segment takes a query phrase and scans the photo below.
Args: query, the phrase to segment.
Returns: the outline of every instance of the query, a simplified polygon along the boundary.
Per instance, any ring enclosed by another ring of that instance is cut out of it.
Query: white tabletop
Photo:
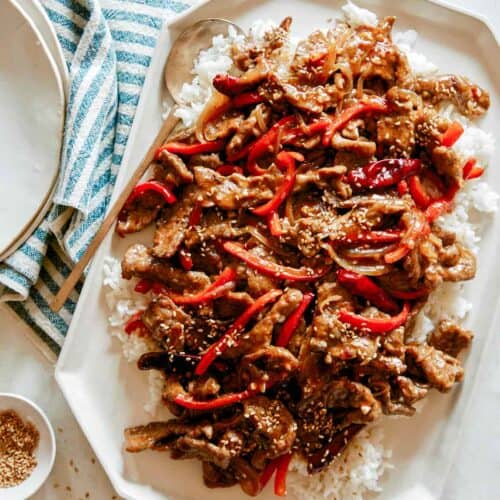
[[[45,485],[33,498],[39,500],[95,498],[101,500],[118,498],[101,467],[97,462],[92,451],[59,390],[53,376],[53,365],[39,351],[28,338],[30,332],[29,328],[4,307],[0,305],[0,392],[14,392],[31,398],[46,411],[55,429],[58,449],[54,470]],[[500,334],[487,347],[477,384],[477,388],[466,415],[463,435],[456,437],[460,442],[458,454],[447,484],[443,498],[447,500],[489,500],[500,496]],[[496,0],[449,0],[449,3],[473,9],[482,14],[489,20],[491,26],[500,34],[500,3]]]

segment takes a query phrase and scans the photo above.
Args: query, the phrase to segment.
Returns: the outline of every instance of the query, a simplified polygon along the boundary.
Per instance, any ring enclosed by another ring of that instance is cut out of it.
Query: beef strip
[[[156,218],[163,206],[165,206],[165,202],[160,194],[153,192],[145,194],[131,204],[125,206],[119,216],[116,227],[116,232],[122,236],[140,231],[151,224]]]
[[[263,469],[267,460],[272,460],[290,451],[295,440],[297,426],[292,416],[285,406],[279,400],[272,400],[264,396],[257,396],[244,402],[243,415],[250,433],[249,440],[251,441],[252,465],[258,469]]]
[[[489,93],[477,85],[471,83],[467,78],[454,75],[444,75],[436,78],[426,78],[418,79],[415,83],[415,91],[422,95],[423,99],[435,105],[445,101],[450,101],[458,108],[461,113],[470,118],[476,118],[481,116],[488,110],[490,103]]]
[[[133,244],[126,252],[122,261],[122,277],[125,279],[130,279],[134,277],[143,278],[162,282],[174,290],[179,291],[195,292],[205,288],[210,285],[210,281],[207,275],[204,273],[192,271],[187,272],[175,267],[167,261],[160,260],[152,256],[148,248],[141,244]]]
[[[156,172],[156,178],[167,184],[172,184],[176,186],[192,183],[194,178],[192,173],[180,157],[163,149],[159,159],[161,162],[161,170]]]
[[[161,258],[170,258],[177,252],[184,239],[189,227],[189,219],[200,193],[196,187],[191,187],[186,190],[183,197],[168,211],[166,215],[158,220],[153,242],[152,252],[154,256]]]
[[[233,174],[226,177],[204,167],[195,167],[194,171],[195,181],[203,193],[203,202],[204,206],[216,206],[224,210],[236,210],[242,208],[252,207],[269,200],[273,197],[276,187],[282,182],[283,177],[278,169],[270,169],[269,173],[259,176],[248,177],[238,174]]]
[[[452,321],[447,319],[444,319],[439,322],[438,326],[430,335],[428,342],[430,345],[453,357],[457,357],[461,350],[468,348],[474,335],[469,331],[462,328]]]
[[[209,154],[199,154],[191,156],[188,164],[191,169],[198,166],[214,169],[224,164],[223,163],[218,153],[211,153]]]
[[[409,344],[406,350],[406,358],[409,373],[421,378],[432,386],[442,392],[449,391],[456,382],[460,382],[463,377],[463,369],[459,361],[453,357],[427,344]]]
[[[142,320],[154,338],[166,351],[175,352],[183,352],[185,344],[185,333],[188,324],[192,322],[192,318],[179,307],[166,295],[152,301],[142,316]]]
[[[268,130],[271,117],[271,109],[266,104],[258,104],[250,113],[250,115],[239,123],[235,133],[227,144],[226,153],[229,157],[237,153],[247,144],[254,140],[255,140]]]

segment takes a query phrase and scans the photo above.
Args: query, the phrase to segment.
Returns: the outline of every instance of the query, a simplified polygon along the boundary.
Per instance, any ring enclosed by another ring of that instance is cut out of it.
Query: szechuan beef
[[[238,76],[217,74],[213,83],[225,108],[195,129],[179,133],[156,158],[155,181],[171,185],[178,201],[171,203],[149,191],[126,207],[117,229],[123,233],[139,230],[155,220],[157,226],[152,247],[132,244],[122,260],[122,277],[145,279],[136,289],[149,291],[147,308],[139,315],[154,350],[140,357],[138,368],[159,370],[164,375],[163,402],[177,418],[128,429],[125,434],[128,451],[167,450],[176,459],[196,458],[202,462],[204,483],[211,488],[239,484],[248,495],[260,493],[263,472],[292,454],[307,461],[309,473],[318,472],[338,457],[361,430],[383,414],[412,416],[416,405],[433,388],[445,393],[464,377],[458,354],[470,344],[472,334],[445,318],[423,342],[413,340],[417,314],[442,283],[472,280],[476,271],[475,255],[453,233],[442,229],[438,218],[452,207],[456,193],[464,184],[464,159],[442,139],[454,124],[440,114],[439,103],[450,100],[468,118],[482,115],[489,106],[489,94],[462,77],[417,78],[390,35],[395,18],[388,17],[376,26],[351,27],[340,22],[327,32],[315,31],[290,54],[290,17],[258,41],[249,39],[231,49]]]
[[[473,336],[472,332],[464,329],[452,321],[447,319],[441,320],[438,326],[431,334],[428,342],[432,346],[455,358],[464,349],[468,348],[472,340]]]

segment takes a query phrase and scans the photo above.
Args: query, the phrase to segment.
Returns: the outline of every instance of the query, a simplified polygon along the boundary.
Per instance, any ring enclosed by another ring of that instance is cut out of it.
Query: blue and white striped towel
[[[0,301],[6,302],[56,354],[60,351],[81,290],[80,282],[58,314],[52,312],[48,305],[69,272],[72,264],[80,258],[95,234],[104,216],[128,138],[147,70],[164,20],[188,8],[195,0],[40,0],[55,28],[69,68],[70,84],[61,166],[61,174],[52,209],[27,242],[0,266]]]

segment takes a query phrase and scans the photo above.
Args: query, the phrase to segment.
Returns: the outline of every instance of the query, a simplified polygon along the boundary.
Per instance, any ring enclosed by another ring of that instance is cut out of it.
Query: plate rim
[[[50,208],[60,174],[60,161],[63,145],[63,135],[65,119],[66,105],[66,94],[62,76],[54,59],[42,35],[32,19],[18,4],[16,0],[8,0],[8,2],[30,28],[39,43],[41,48],[47,59],[57,85],[59,102],[60,116],[58,126],[59,149],[58,154],[57,167],[54,171],[49,189],[41,201],[38,208],[7,245],[0,249],[0,262],[2,262],[18,249],[31,235],[35,228],[43,218]]]
[[[16,4],[19,10],[23,12],[25,16],[31,19],[46,43],[48,49],[53,58],[63,82],[63,88],[65,95],[65,101],[67,101],[70,81],[68,68],[61,45],[54,27],[45,9],[38,0],[10,0]],[[30,12],[36,12],[37,17],[36,21]],[[50,47],[46,35],[50,37]]]
[[[122,486],[124,478],[109,467],[104,458],[94,447],[91,439],[92,433],[85,421],[76,411],[78,404],[78,395],[76,391],[72,391],[70,386],[73,375],[71,366],[66,362],[70,355],[71,344],[76,341],[77,323],[80,316],[83,312],[84,303],[91,289],[90,283],[100,271],[97,266],[98,257],[103,251],[104,244],[98,251],[90,268],[84,285],[69,329],[55,368],[55,378],[74,416],[88,440],[100,463],[118,494],[126,498],[132,499],[129,489],[124,490]],[[122,162],[127,168],[122,170],[113,189],[110,206],[119,194],[119,189],[130,175],[124,170],[130,170],[129,166],[131,151],[139,146],[135,143],[137,139],[139,124],[144,111],[145,95],[142,91]],[[447,10],[470,18],[480,23],[495,42],[498,54],[500,55],[500,31],[498,36],[484,15],[465,7],[450,4],[445,0],[422,0],[427,3],[436,5]],[[164,23],[162,33],[166,30],[182,25],[186,20],[208,4],[213,3],[215,0],[201,0],[196,5],[192,6],[173,19]],[[153,76],[149,70],[142,89],[146,88]],[[158,45],[152,58],[154,61]],[[110,232],[106,238],[114,237]],[[488,346],[486,341],[482,351]],[[170,498],[164,494],[164,498]]]

